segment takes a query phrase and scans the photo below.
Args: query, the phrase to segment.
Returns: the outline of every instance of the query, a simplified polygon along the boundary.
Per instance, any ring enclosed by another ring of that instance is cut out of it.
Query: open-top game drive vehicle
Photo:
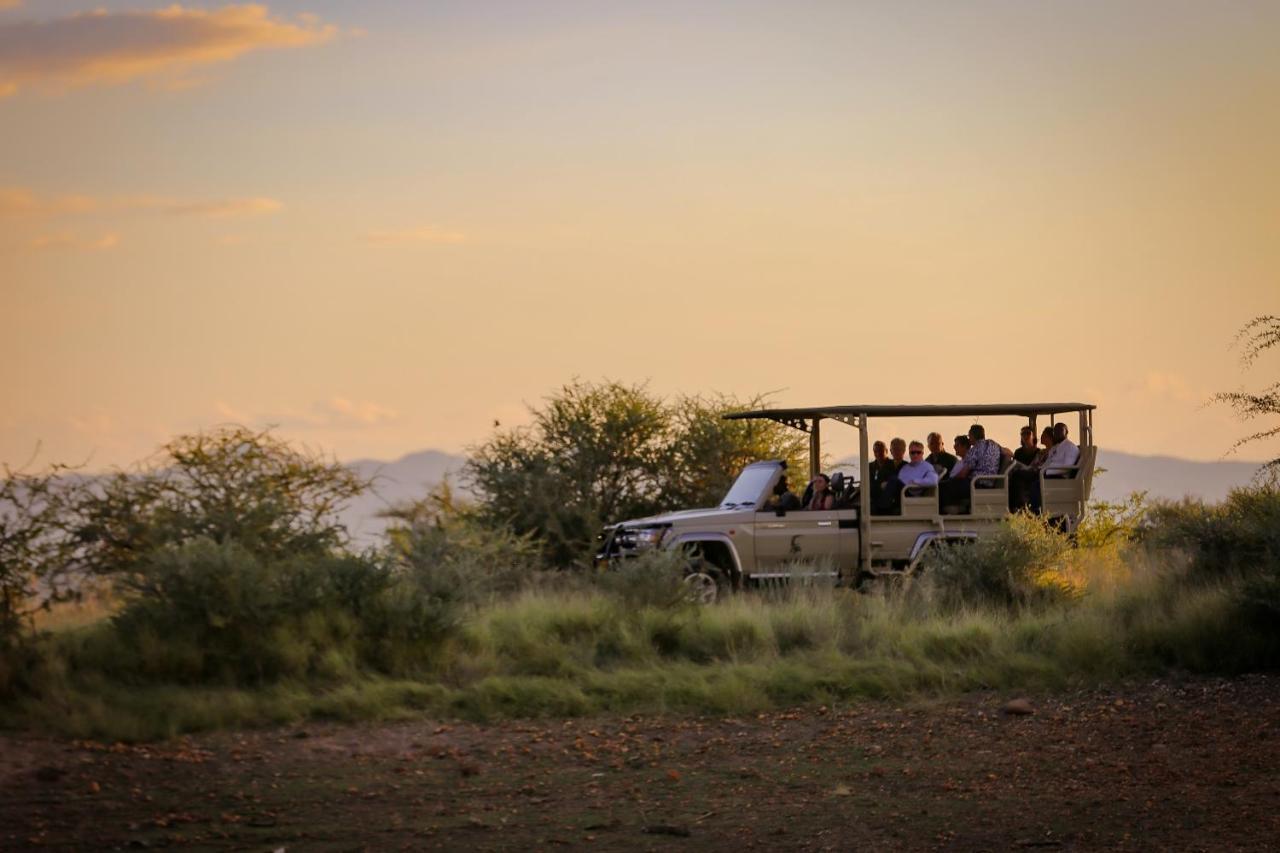
[[[1038,417],[1053,423],[1064,413],[1078,414],[1078,456],[1074,464],[1020,473],[1038,485],[1041,513],[1069,532],[1078,524],[1089,496],[1096,455],[1092,431],[1093,406],[1082,402],[966,405],[851,405],[798,409],[769,409],[729,414],[727,419],[770,419],[809,434],[809,479],[820,474],[822,421],[836,421],[859,430],[858,478],[831,476],[832,509],[818,510],[769,505],[777,484],[787,473],[785,461],[760,461],[745,467],[718,507],[674,512],[616,523],[604,529],[598,561],[611,564],[651,549],[679,549],[688,556],[687,581],[702,601],[709,602],[728,589],[819,573],[850,580],[912,570],[929,548],[945,543],[975,539],[993,530],[1011,512],[1009,459],[1002,458],[999,472],[968,477],[967,494],[959,507],[940,504],[939,486],[906,488],[893,500],[894,512],[873,513],[870,467],[869,422],[875,418],[921,418],[1005,416],[1024,417],[1034,431]]]

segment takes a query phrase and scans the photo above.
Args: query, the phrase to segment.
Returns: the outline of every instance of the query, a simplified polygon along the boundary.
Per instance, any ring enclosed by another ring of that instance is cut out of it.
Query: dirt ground
[[[218,733],[140,747],[0,736],[0,849],[155,849],[162,848],[263,850],[530,849],[663,850],[1035,849],[1274,850],[1280,843],[1280,676],[1255,676],[1236,680],[1184,679],[1030,698],[1030,714],[1005,713],[1006,696],[974,695],[944,702],[819,708],[738,718],[620,717],[475,725],[424,721],[364,726],[317,724],[265,731]]]

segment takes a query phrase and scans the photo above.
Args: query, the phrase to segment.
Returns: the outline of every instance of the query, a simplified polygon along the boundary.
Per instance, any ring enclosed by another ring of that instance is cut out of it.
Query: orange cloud
[[[221,218],[256,215],[275,212],[283,208],[281,201],[265,197],[249,197],[188,201],[155,196],[137,196],[103,199],[80,195],[54,196],[41,196],[25,187],[0,187],[0,218],[26,219],[51,218],[62,216],[100,212],[116,213],[134,211],[157,211],[173,215]]]
[[[114,249],[119,243],[119,236],[114,233],[108,233],[97,239],[88,239],[80,238],[69,234],[63,233],[38,237],[27,243],[30,249],[41,251],[48,250],[66,250],[97,251]]]
[[[40,197],[27,188],[17,187],[0,187],[0,218],[29,218],[89,212],[97,206],[96,200],[82,196]]]
[[[466,235],[459,232],[445,230],[430,225],[414,228],[401,230],[369,232],[366,236],[368,244],[384,246],[414,244],[453,244],[460,243],[466,240]]]
[[[337,27],[321,24],[312,16],[301,16],[294,22],[272,17],[266,6],[253,4],[226,6],[212,12],[175,5],[153,11],[110,12],[99,10],[43,21],[22,21],[0,25],[0,97],[13,94],[24,86],[35,84],[57,89],[92,84],[118,84],[141,78],[159,79],[170,87],[181,84],[181,76],[195,67],[230,61],[252,50],[299,47],[327,42],[337,34]]]
[[[279,210],[284,206],[278,200],[262,197],[219,200],[193,203],[173,203],[165,206],[166,212],[177,215],[193,215],[220,218],[271,213]]]

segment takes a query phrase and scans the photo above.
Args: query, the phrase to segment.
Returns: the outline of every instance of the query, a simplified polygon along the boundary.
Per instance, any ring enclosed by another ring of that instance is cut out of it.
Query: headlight
[[[668,528],[662,527],[654,527],[650,528],[643,528],[636,531],[635,536],[635,545],[637,549],[646,549],[655,548],[659,546],[666,533]]]

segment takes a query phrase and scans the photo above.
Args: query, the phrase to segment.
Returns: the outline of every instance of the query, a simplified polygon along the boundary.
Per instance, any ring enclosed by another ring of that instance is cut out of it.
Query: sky
[[[425,447],[464,452],[574,378],[645,383],[657,394],[769,394],[778,406],[1079,400],[1096,404],[1095,437],[1104,448],[1216,460],[1249,428],[1206,400],[1216,391],[1266,386],[1278,373],[1274,357],[1243,370],[1232,337],[1251,317],[1280,310],[1280,3],[1194,2],[607,2],[273,2],[266,5],[85,0],[0,0],[0,450],[0,462],[15,467],[65,462],[96,468],[133,463],[175,435],[227,423],[274,427],[285,437],[344,458],[393,458]],[[854,450],[853,431],[828,431],[833,454]],[[1238,458],[1271,458],[1275,448],[1256,446]],[[885,425],[897,435],[926,425]]]

